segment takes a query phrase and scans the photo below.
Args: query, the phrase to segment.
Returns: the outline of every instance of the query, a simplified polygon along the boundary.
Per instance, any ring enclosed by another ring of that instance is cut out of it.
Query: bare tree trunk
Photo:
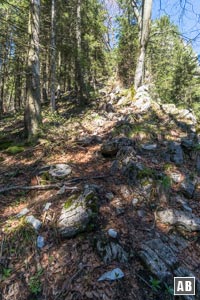
[[[77,46],[76,52],[76,56],[75,69],[76,67],[75,74],[76,84],[76,88],[78,95],[79,100],[83,101],[83,76],[82,72],[81,53],[81,13],[81,0],[77,0],[77,9],[76,32],[76,48]]]
[[[149,38],[150,31],[150,27],[152,8],[152,0],[143,0],[141,8],[139,10],[136,1],[132,0],[132,4],[135,16],[138,22],[139,32],[139,40],[140,46],[139,55],[136,67],[134,83],[135,89],[136,89],[141,85],[143,84],[143,81],[145,73],[145,62],[146,50]]]
[[[30,140],[36,137],[41,119],[41,114],[40,91],[40,73],[39,50],[39,38],[40,16],[40,0],[30,0],[30,4],[29,25],[28,29],[30,42],[28,57],[27,80],[27,98],[25,112],[24,121],[25,125],[25,129],[28,139]]]
[[[55,97],[55,85],[56,61],[55,62],[56,58],[55,39],[55,0],[52,0],[51,3],[51,89],[51,110],[54,112],[56,110]]]

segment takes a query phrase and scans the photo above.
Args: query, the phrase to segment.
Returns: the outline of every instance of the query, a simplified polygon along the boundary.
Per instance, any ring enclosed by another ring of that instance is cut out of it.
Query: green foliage
[[[152,277],[150,277],[150,283],[151,287],[154,292],[158,292],[161,288],[160,283],[161,285],[161,281],[159,281],[159,280]]]
[[[198,70],[198,62],[197,57],[190,46],[185,44],[180,35],[177,27],[171,23],[169,18],[167,16],[163,16],[162,18],[155,21],[152,26],[150,41],[148,47],[148,60],[147,64],[155,84],[155,90],[163,102],[172,102],[178,104],[183,104],[186,106],[191,106],[194,100],[200,97],[200,84]]]
[[[164,177],[161,182],[161,184],[165,189],[169,189],[171,186],[171,178],[168,176],[164,176]]]
[[[136,66],[136,62],[138,51],[138,28],[132,9],[127,1],[120,1],[119,4],[123,12],[120,17],[117,18],[118,24],[118,40],[117,57],[118,73],[119,77],[125,86],[129,86],[133,83],[134,79],[134,74]]]
[[[173,287],[170,286],[165,283],[164,284],[166,293],[172,296],[174,295],[174,291]]]
[[[12,270],[8,268],[3,268],[2,275],[2,280],[5,280],[10,277]]]
[[[37,294],[41,292],[42,290],[42,288],[41,277],[43,273],[43,269],[38,270],[37,272],[34,276],[30,277],[30,279],[28,285],[31,292],[32,293],[36,295]]]

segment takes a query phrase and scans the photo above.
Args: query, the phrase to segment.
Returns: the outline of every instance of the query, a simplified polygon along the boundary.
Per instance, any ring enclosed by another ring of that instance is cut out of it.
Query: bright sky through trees
[[[173,23],[174,23],[178,26],[180,31],[184,38],[187,42],[191,42],[194,49],[200,55],[200,4],[199,0],[153,0],[153,7],[152,18],[154,19],[159,18],[164,15],[168,15]],[[119,9],[116,0],[105,0],[106,6],[109,9],[110,19],[112,26],[115,24],[114,19],[119,13]],[[111,43],[114,44],[114,41]]]
[[[168,15],[173,23],[174,23],[178,26],[180,31],[183,36],[188,42],[191,41],[193,47],[197,54],[200,54],[200,4],[199,0],[153,0],[153,16],[152,14],[153,19],[161,17],[163,15]]]

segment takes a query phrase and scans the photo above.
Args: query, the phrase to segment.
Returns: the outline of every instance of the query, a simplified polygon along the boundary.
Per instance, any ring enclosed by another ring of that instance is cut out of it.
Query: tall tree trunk
[[[55,0],[52,0],[51,3],[51,88],[50,86],[51,94],[51,110],[54,111],[55,111],[56,107],[55,100],[55,85],[56,61],[56,57],[55,40]]]
[[[15,90],[14,103],[15,111],[18,111],[21,107],[21,92],[22,88],[21,83],[21,66],[22,62],[19,57],[17,57],[16,64],[16,69],[15,86]]]
[[[149,38],[150,31],[150,27],[152,8],[152,0],[143,0],[142,3],[141,9],[138,9],[136,2],[136,1],[133,0],[132,3],[134,11],[136,17],[138,22],[139,32],[139,42],[140,46],[139,55],[136,67],[134,82],[135,89],[137,89],[139,86],[143,84],[144,77],[145,73],[145,64],[146,50]]]
[[[81,47],[81,0],[77,0],[77,13],[76,18],[77,16],[76,23],[76,51],[75,72],[76,88],[78,95],[79,100],[82,101],[83,99],[83,89],[84,91],[83,80],[82,68],[81,55],[82,54]]]
[[[39,38],[40,16],[40,0],[30,0],[29,26],[28,28],[29,38],[30,43],[28,57],[27,80],[27,98],[24,118],[25,128],[26,134],[29,140],[30,140],[36,137],[41,119],[41,114],[40,91],[40,73],[39,50]]]

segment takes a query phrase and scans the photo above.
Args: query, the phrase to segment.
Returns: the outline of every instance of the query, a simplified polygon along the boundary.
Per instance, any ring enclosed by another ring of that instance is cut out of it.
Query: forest
[[[199,55],[193,46],[200,36],[199,31],[194,38],[186,35],[169,14],[162,9],[163,0],[0,0],[0,300],[146,300],[200,300],[200,96],[200,70]],[[192,12],[199,23],[200,12],[195,11],[195,4],[187,0],[173,0],[174,6],[180,8],[179,21]],[[174,277],[195,277],[195,290],[184,294],[184,290],[177,290],[174,284]],[[156,8],[160,12],[159,17],[154,17]]]

